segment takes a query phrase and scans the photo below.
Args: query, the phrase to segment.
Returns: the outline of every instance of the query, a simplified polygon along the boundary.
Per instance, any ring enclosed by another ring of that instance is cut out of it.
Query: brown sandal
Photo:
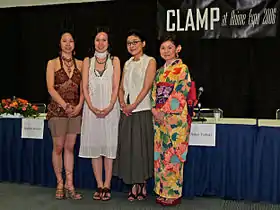
[[[133,185],[132,185],[131,189],[128,195],[128,199],[129,201],[133,201],[137,199],[138,193],[138,186],[139,185],[135,184]],[[133,192],[133,188],[135,191],[135,195]]]
[[[70,189],[71,188],[66,188],[65,186],[65,197],[69,199],[76,200],[81,200],[83,198],[81,193],[76,192],[74,188]]]
[[[65,194],[63,184],[63,180],[59,180],[61,181],[57,182],[57,186],[55,196],[57,200],[61,200],[65,198]],[[58,187],[61,182],[62,182],[62,188],[60,188]]]
[[[73,172],[67,172],[66,170],[66,183],[64,187],[65,191],[65,197],[69,199],[76,200],[81,200],[83,198],[81,193],[76,192],[74,186],[72,184],[68,185],[67,183],[73,183],[73,180],[67,180],[67,176],[73,174]],[[72,176],[71,179],[73,178]]]
[[[139,191],[138,194],[137,199],[140,200],[145,200],[147,196],[147,193],[145,183],[140,183],[139,186],[140,193]]]
[[[96,200],[101,200],[102,196],[103,189],[100,187],[99,188],[98,187],[96,191],[93,195],[93,199]]]
[[[102,192],[102,201],[107,201],[111,199],[111,189],[105,187]]]

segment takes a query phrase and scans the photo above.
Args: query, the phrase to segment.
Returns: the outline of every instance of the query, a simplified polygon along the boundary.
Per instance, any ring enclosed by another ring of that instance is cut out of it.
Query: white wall
[[[92,2],[111,1],[109,0],[0,0],[0,8],[12,7],[25,6],[32,6],[47,5],[58,4],[75,3]]]

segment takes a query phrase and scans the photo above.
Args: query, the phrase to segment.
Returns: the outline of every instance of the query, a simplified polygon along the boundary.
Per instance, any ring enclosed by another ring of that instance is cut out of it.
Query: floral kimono
[[[190,75],[187,66],[180,60],[176,60],[168,67],[166,69],[162,67],[157,72],[152,91],[152,105],[155,109],[164,113],[164,123],[161,124],[155,121],[154,124],[155,135],[154,140],[154,166],[155,192],[160,196],[166,198],[179,198],[182,196],[183,178],[183,168],[186,158],[188,150],[188,144],[190,128],[187,118],[188,113],[187,96],[190,89],[191,83]]]

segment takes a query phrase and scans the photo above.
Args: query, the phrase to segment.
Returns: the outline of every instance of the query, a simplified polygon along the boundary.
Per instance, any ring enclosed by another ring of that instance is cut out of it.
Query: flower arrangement
[[[39,116],[38,107],[34,105],[33,105],[26,100],[19,98],[15,98],[15,97],[12,99],[2,99],[0,103],[0,115],[20,115],[24,117],[37,117]]]

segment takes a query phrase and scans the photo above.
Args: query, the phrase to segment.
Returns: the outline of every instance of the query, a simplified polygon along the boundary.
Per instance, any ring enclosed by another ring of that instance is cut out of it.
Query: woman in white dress
[[[81,136],[81,142],[79,156],[85,158],[92,158],[92,165],[97,184],[97,190],[93,195],[93,199],[98,200],[109,200],[111,197],[111,189],[112,167],[113,161],[116,157],[118,134],[118,126],[120,111],[119,104],[117,100],[118,91],[120,79],[120,61],[116,56],[112,57],[108,51],[109,44],[108,37],[108,33],[101,31],[103,32],[98,32],[94,39],[94,56],[90,58],[88,57],[84,59],[83,68],[83,90],[86,102],[83,109]],[[102,176],[103,166],[103,158],[104,156],[105,176],[105,181],[103,182]]]

